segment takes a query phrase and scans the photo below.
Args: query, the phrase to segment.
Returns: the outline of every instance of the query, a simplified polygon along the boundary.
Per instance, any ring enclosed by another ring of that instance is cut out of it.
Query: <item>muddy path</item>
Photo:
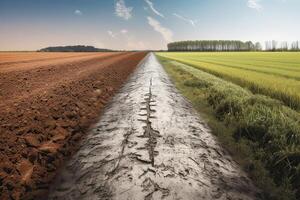
[[[257,189],[253,186],[251,182],[230,157],[218,144],[208,128],[192,108],[189,102],[181,96],[170,81],[166,73],[153,54],[149,54],[143,64],[139,66],[128,82],[114,98],[111,103],[105,110],[100,121],[96,124],[82,144],[80,149],[73,157],[59,175],[50,192],[49,199],[134,199],[138,200],[165,199],[255,199]]]

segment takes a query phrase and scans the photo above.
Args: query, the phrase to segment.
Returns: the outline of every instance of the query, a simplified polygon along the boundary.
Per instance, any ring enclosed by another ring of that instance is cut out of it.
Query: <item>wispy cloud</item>
[[[145,1],[153,12],[157,15],[163,18],[164,18],[164,15],[159,12],[159,11],[155,9],[153,2],[152,2],[149,0],[145,0]]]
[[[263,6],[260,4],[260,0],[248,0],[247,5],[248,7],[256,10],[259,11],[263,10]]]
[[[196,22],[198,21],[190,19],[189,19],[182,16],[176,13],[173,13],[173,15],[182,20],[190,24],[194,27],[196,26]]]
[[[83,13],[79,10],[75,10],[74,13],[76,15],[81,16],[82,14]]]
[[[115,34],[111,31],[109,31],[111,30],[107,31],[108,35],[113,38],[116,38],[117,34]]]
[[[172,42],[173,38],[173,32],[167,28],[163,27],[160,23],[160,22],[148,16],[147,18],[148,20],[148,24],[156,31],[162,35],[166,42]]]
[[[129,20],[132,16],[132,12],[133,8],[131,7],[127,7],[124,0],[117,0],[115,6],[115,11],[116,15],[126,20]]]
[[[125,35],[126,34],[129,32],[127,29],[123,29],[117,32],[114,32],[110,30],[107,31],[108,35],[113,38],[117,38],[118,35],[123,34]]]

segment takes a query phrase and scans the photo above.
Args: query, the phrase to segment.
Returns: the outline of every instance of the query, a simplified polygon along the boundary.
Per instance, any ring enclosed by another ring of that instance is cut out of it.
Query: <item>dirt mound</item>
[[[27,199],[36,198],[47,191],[49,183],[53,178],[62,161],[76,149],[76,145],[90,125],[96,120],[99,113],[109,99],[127,78],[146,53],[116,53],[80,54],[80,58],[67,54],[68,58],[53,58],[50,62],[38,56],[43,55],[37,52],[36,56],[32,55],[31,61],[26,57],[26,63],[10,59],[7,64],[1,64],[0,69],[0,157],[0,199]]]

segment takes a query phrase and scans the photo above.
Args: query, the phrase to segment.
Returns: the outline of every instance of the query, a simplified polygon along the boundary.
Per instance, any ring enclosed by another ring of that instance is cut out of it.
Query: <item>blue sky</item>
[[[167,42],[182,40],[228,39],[249,40],[263,42],[267,40],[291,41],[300,39],[300,28],[299,24],[300,14],[300,0],[0,0],[0,50],[35,50],[46,46],[79,44],[92,45],[98,47],[117,49],[166,49]]]

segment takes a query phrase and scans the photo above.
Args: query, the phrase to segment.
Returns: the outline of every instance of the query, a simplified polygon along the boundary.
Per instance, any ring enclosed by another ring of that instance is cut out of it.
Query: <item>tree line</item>
[[[106,52],[111,51],[113,50],[106,49],[102,49],[96,48],[92,46],[77,45],[73,46],[61,46],[49,47],[38,50],[41,52]]]
[[[254,43],[251,41],[247,41],[245,42],[237,40],[198,40],[196,41],[182,41],[170,43],[168,45],[168,50],[171,51],[262,51],[263,49],[261,43],[258,42]],[[280,43],[274,40],[272,41],[267,41],[265,44],[265,50],[268,51],[299,51],[299,43],[298,41],[294,42],[289,45],[288,42],[282,42]]]
[[[265,50],[268,51],[299,51],[300,49],[299,41],[295,41],[289,44],[289,43],[285,41],[281,42],[275,41],[277,40],[273,40],[271,41],[266,41],[265,44]]]
[[[183,41],[175,42],[168,44],[168,50],[171,51],[246,51],[261,50],[261,45],[259,44],[260,43],[254,44],[250,41],[244,42],[237,40],[199,40],[197,41]]]

